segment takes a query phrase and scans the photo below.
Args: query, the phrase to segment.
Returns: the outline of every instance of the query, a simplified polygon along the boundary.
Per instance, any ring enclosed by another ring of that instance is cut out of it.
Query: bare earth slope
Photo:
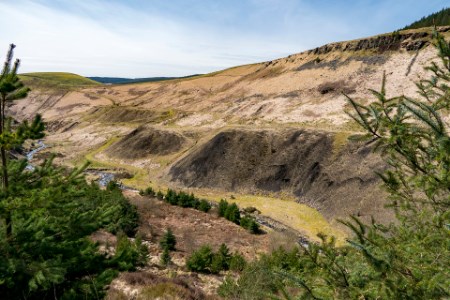
[[[331,221],[352,214],[388,219],[390,217],[382,208],[385,199],[373,171],[383,169],[384,165],[379,157],[371,152],[371,146],[350,142],[346,139],[358,130],[344,112],[347,105],[344,93],[356,99],[370,99],[369,89],[379,89],[384,71],[387,76],[387,91],[392,96],[403,94],[414,97],[416,90],[414,81],[427,76],[423,68],[437,55],[431,44],[431,28],[383,35],[358,40],[331,44],[274,61],[237,67],[206,75],[181,80],[114,86],[92,86],[79,88],[47,87],[31,82],[34,89],[28,98],[11,106],[10,110],[17,119],[27,118],[36,113],[41,113],[47,122],[50,133],[46,139],[51,151],[59,152],[61,156],[58,161],[65,164],[77,164],[87,158],[97,167],[125,170],[133,175],[126,183],[138,187],[148,186],[189,188],[216,195],[243,194],[264,195],[284,199],[293,199],[317,208]],[[441,27],[440,32],[449,37],[450,27]]]

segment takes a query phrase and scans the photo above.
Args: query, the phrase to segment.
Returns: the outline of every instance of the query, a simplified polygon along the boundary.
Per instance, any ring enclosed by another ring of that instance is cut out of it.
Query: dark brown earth
[[[129,159],[135,159],[144,158],[149,155],[166,155],[178,152],[181,150],[186,143],[187,139],[181,134],[167,130],[161,130],[148,126],[140,126],[125,136],[119,141],[110,147],[106,152],[109,156],[113,157]]]
[[[342,218],[352,214],[369,217],[373,215],[386,221],[391,217],[383,210],[384,195],[379,186],[380,181],[374,171],[382,171],[386,167],[378,154],[373,153],[371,146],[362,143],[350,142],[341,149],[335,149],[333,133],[300,129],[262,130],[236,130],[220,132],[209,141],[174,164],[169,173],[170,179],[184,186],[202,188],[215,188],[244,193],[257,193],[262,191],[268,194],[293,193],[300,202],[317,208],[329,218]]]

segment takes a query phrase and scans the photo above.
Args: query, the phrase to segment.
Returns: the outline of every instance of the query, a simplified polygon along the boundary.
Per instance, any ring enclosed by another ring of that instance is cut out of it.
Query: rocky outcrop
[[[200,148],[175,163],[169,171],[170,179],[184,186],[201,188],[205,187],[247,193],[281,194],[285,193],[294,194],[300,202],[316,207],[329,218],[339,218],[354,214],[362,216],[379,215],[382,219],[386,219],[386,212],[382,212],[385,199],[378,186],[378,178],[375,174],[374,170],[382,170],[385,166],[378,155],[373,153],[369,145],[351,143],[338,153],[333,148],[334,134],[316,131],[296,129],[286,130],[232,130],[221,132]]]
[[[369,50],[374,50],[380,53],[387,51],[394,51],[402,49],[409,51],[416,51],[421,49],[430,43],[432,35],[431,31],[413,32],[397,32],[397,31],[390,34],[381,35],[373,37],[361,39],[353,41],[336,43],[331,43],[308,51],[309,54],[319,55],[320,54],[326,54],[333,51],[340,51],[347,52]],[[450,26],[449,26],[439,28],[439,31],[444,32],[450,31]]]

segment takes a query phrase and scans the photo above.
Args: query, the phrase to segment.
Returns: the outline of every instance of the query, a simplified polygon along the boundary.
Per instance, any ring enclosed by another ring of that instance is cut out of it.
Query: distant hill
[[[60,72],[37,72],[33,73],[28,73],[20,74],[19,76],[23,83],[28,86],[32,88],[49,89],[49,88],[69,90],[78,88],[83,87],[95,86],[100,84],[100,83],[82,76],[76,74]]]
[[[438,12],[432,14],[428,16],[424,17],[418,21],[414,22],[411,24],[403,28],[404,29],[416,29],[426,27],[435,26],[433,25],[440,26],[445,26],[450,25],[450,6],[449,8],[445,8]]]
[[[201,74],[194,74],[196,75],[192,75],[181,77],[160,77],[138,78],[131,78],[109,77],[86,77],[88,78],[95,81],[105,84],[128,84],[133,83],[150,82],[154,82],[178,79],[188,78],[198,76]]]

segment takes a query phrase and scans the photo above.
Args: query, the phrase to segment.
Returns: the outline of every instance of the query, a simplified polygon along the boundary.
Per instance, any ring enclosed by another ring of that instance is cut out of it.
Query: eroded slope
[[[431,44],[431,28],[413,31],[405,31],[352,41],[331,44],[270,62],[237,67],[214,73],[182,80],[114,86],[96,86],[71,89],[54,88],[42,89],[37,86],[28,98],[12,105],[9,110],[18,119],[28,118],[36,113],[42,113],[50,131],[46,141],[52,150],[61,153],[57,161],[64,164],[78,164],[88,157],[96,167],[124,169],[135,176],[126,184],[144,187],[150,183],[163,187],[176,185],[181,188],[191,187],[259,194],[272,194],[278,197],[294,198],[317,208],[330,219],[346,216],[351,213],[368,216],[374,214],[383,218],[382,205],[384,198],[377,187],[376,177],[372,172],[383,168],[380,158],[370,152],[370,145],[348,143],[346,137],[358,130],[345,113],[347,102],[342,92],[365,103],[370,95],[369,89],[378,89],[384,72],[387,77],[387,93],[392,96],[403,94],[413,97],[416,92],[415,80],[428,77],[423,68],[437,56]],[[448,37],[450,33],[450,26],[438,29]]]

